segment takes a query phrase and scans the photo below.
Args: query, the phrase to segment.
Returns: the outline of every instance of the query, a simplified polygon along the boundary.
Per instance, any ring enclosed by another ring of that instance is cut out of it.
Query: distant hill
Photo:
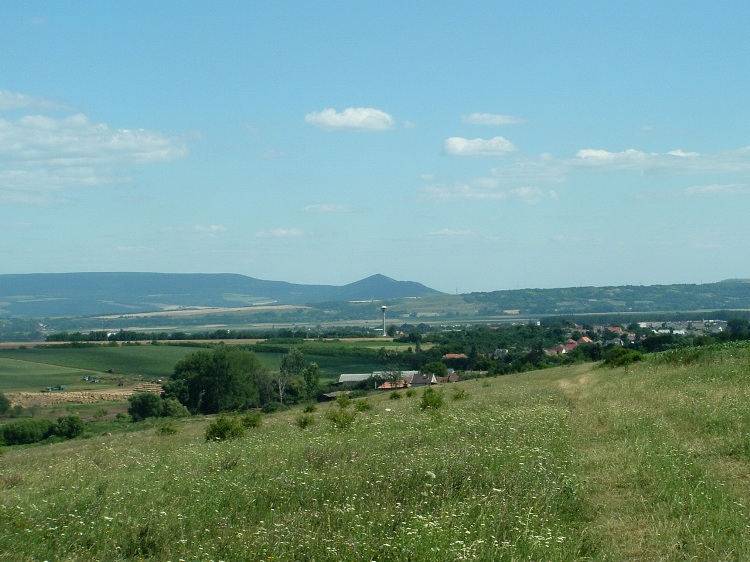
[[[119,314],[196,307],[233,307],[266,304],[312,304],[326,302],[387,299],[436,295],[441,293],[416,282],[395,280],[379,274],[344,286],[294,284],[285,282],[262,280],[236,274],[98,273],[66,273],[62,274],[26,274],[0,275],[0,317],[35,317],[86,316],[102,314]]]

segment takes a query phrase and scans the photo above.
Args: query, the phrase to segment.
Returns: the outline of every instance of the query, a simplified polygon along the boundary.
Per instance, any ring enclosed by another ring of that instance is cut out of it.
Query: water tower
[[[382,336],[385,337],[386,335],[386,311],[387,307],[384,305],[380,307],[382,312]]]

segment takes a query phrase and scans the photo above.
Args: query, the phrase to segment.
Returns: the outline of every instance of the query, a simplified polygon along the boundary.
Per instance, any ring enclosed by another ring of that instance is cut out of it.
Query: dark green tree
[[[11,405],[10,401],[4,394],[0,393],[0,415],[3,415],[10,410]]]
[[[170,381],[164,387],[166,398],[175,397],[193,413],[210,414],[261,406],[258,387],[258,383],[265,375],[265,369],[253,352],[229,346],[221,346],[211,351],[200,351],[188,356],[176,365]]]
[[[434,374],[437,377],[444,377],[448,375],[448,368],[443,362],[439,361],[435,361],[427,364],[422,367],[422,372]]]
[[[128,399],[129,404],[128,413],[135,423],[150,417],[157,417],[161,416],[163,407],[161,397],[155,394],[148,392],[142,392],[131,395]]]
[[[308,399],[315,399],[319,390],[320,372],[317,363],[313,362],[308,365],[304,370],[302,375],[305,382],[305,391]]]

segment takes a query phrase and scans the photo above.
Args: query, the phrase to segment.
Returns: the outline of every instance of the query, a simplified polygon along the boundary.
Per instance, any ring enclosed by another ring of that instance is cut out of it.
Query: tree
[[[303,372],[303,376],[305,383],[305,391],[308,399],[314,399],[317,395],[319,387],[320,373],[317,363],[313,362],[306,367]]]
[[[81,435],[83,435],[85,428],[85,422],[77,415],[69,415],[65,416],[62,416],[57,419],[52,430],[53,434],[66,439],[72,439]]]
[[[253,352],[235,347],[220,346],[212,351],[200,351],[188,356],[176,365],[170,381],[164,387],[166,398],[176,398],[193,413],[211,414],[260,406],[259,383],[267,372]]]
[[[128,399],[129,404],[128,413],[134,422],[141,421],[150,417],[157,417],[161,416],[163,407],[161,397],[155,394],[148,392],[142,392],[131,395]]]
[[[10,401],[4,394],[0,393],[0,415],[4,415],[6,412],[10,410],[11,405]]]
[[[448,375],[448,368],[443,362],[439,361],[435,361],[427,364],[422,367],[422,372],[426,373],[430,373],[438,377],[444,377]]]
[[[306,367],[304,356],[299,349],[293,348],[282,358],[279,372],[273,374],[273,378],[277,387],[280,403],[284,405],[284,395],[288,384],[295,378],[301,378]]]

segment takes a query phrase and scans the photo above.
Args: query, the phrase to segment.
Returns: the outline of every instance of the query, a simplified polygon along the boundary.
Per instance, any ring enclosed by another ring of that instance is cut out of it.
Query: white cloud
[[[351,211],[349,207],[345,205],[337,204],[318,204],[314,205],[309,205],[303,208],[305,212],[318,213],[343,213]]]
[[[372,108],[348,108],[339,113],[334,109],[328,108],[321,111],[308,113],[305,117],[305,122],[311,125],[327,130],[381,131],[393,128],[394,121],[393,117],[384,111]]]
[[[125,168],[131,165],[166,161],[186,156],[188,149],[184,139],[171,137],[158,132],[142,129],[112,129],[102,123],[92,123],[82,113],[60,118],[38,115],[26,115],[14,121],[0,118],[0,195],[3,199],[29,202],[52,199],[47,194],[72,188],[129,182]],[[15,98],[18,104],[25,103],[27,107],[34,102],[19,94],[4,99],[7,106]]]
[[[45,98],[26,94],[9,91],[10,90],[0,89],[0,111],[39,109],[72,109],[69,105]]]
[[[459,230],[455,229],[443,228],[443,229],[429,233],[430,236],[447,236],[452,237],[473,236],[474,234],[472,230],[466,229],[461,229]]]
[[[302,236],[302,232],[298,229],[294,228],[284,229],[286,228],[280,228],[267,231],[259,232],[257,236],[262,237],[287,238],[290,238]]]
[[[468,123],[483,125],[501,126],[510,125],[522,124],[526,122],[524,119],[522,119],[507,115],[484,113],[470,113],[472,114],[462,116],[462,121]]]
[[[198,236],[206,238],[213,238],[219,233],[227,231],[227,228],[221,225],[213,225],[205,226],[201,225],[197,225],[193,227],[193,232],[197,234]]]
[[[495,186],[487,185],[480,182],[471,184],[458,182],[453,184],[432,184],[422,189],[425,198],[429,200],[447,202],[465,200],[481,200],[488,201],[513,200],[532,205],[538,204],[546,197],[556,200],[558,195],[554,192],[547,192],[537,187],[519,187],[507,190],[494,188]]]
[[[450,137],[444,141],[444,149],[446,153],[458,156],[498,156],[505,155],[515,150],[514,145],[503,137],[497,136],[489,139],[468,139],[460,137]]]
[[[692,186],[685,189],[685,193],[688,195],[728,195],[748,193],[748,186],[740,184],[709,184],[711,185],[697,186]]]

